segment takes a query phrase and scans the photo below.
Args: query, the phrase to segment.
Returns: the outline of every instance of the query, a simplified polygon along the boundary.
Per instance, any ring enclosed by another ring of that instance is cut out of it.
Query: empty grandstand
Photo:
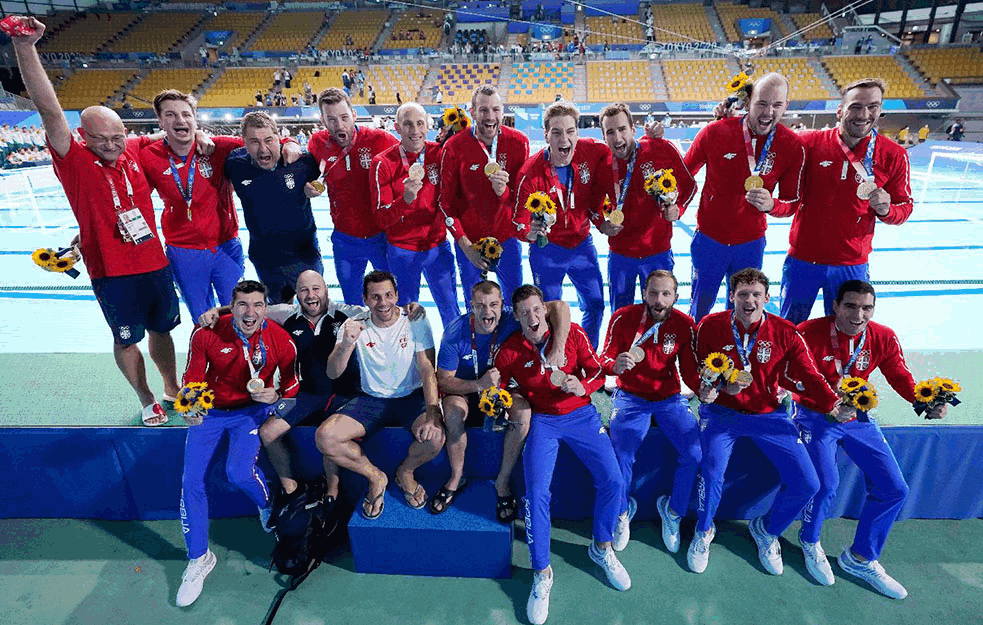
[[[78,71],[59,83],[55,85],[57,94],[63,107],[67,109],[81,109],[91,105],[105,103],[119,91],[125,83],[133,78],[138,71],[134,69],[94,69]]]
[[[449,103],[459,103],[469,101],[473,92],[476,87],[486,83],[498,84],[501,69],[499,64],[475,64],[444,64],[440,66],[435,85],[441,92],[443,101]]]
[[[361,49],[371,46],[378,37],[390,13],[387,9],[372,9],[370,10],[348,10],[338,13],[331,21],[329,29],[317,44],[318,49],[325,50]]]
[[[887,97],[898,98],[914,98],[925,97],[926,93],[922,88],[905,70],[893,56],[866,55],[861,57],[851,56],[827,56],[822,58],[822,62],[834,80],[840,88],[853,81],[872,76],[880,77],[887,85]]]
[[[707,16],[707,9],[701,4],[669,4],[658,7],[653,13],[653,25],[656,29],[654,33],[655,40],[661,42],[679,42],[688,43],[693,41],[710,42],[716,41],[716,37]]]
[[[574,97],[574,64],[567,62],[548,62],[542,63],[525,62],[514,64],[511,83],[507,98],[509,102],[522,103],[537,103],[553,101],[558,95],[563,99],[572,101]]]
[[[670,100],[677,101],[695,100],[700,101],[721,100],[725,92],[725,88],[737,70],[735,62],[722,59],[701,59],[699,60],[668,60],[662,62],[662,69]]]
[[[304,49],[321,29],[326,15],[322,12],[304,12],[285,12],[277,14],[268,22],[249,46],[250,50],[295,52]]]
[[[983,82],[983,54],[978,47],[961,46],[952,48],[923,47],[909,50],[907,54],[912,63],[924,74],[931,84],[935,85],[944,79],[954,84],[967,84]]]
[[[150,14],[119,38],[106,47],[107,52],[141,52],[162,54],[169,51],[195,26],[203,19],[201,13],[179,12],[164,12]]]
[[[604,102],[623,101],[627,102],[650,101],[654,99],[654,87],[651,72],[648,61],[625,61],[621,62],[587,62],[587,85],[588,100],[596,102]]]

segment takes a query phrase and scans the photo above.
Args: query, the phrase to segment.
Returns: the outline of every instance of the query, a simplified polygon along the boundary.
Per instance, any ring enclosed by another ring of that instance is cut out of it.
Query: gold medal
[[[737,372],[735,382],[736,383],[742,386],[750,386],[753,381],[753,377],[751,371],[741,370]]]
[[[326,188],[323,182],[319,180],[314,180],[309,183],[319,194],[325,192]]]
[[[611,224],[616,225],[620,225],[624,223],[625,217],[624,213],[621,209],[617,209],[608,214],[608,220]]]
[[[636,345],[631,348],[628,352],[630,358],[636,363],[640,363],[645,359],[645,355],[644,351],[641,347]]]
[[[408,172],[408,176],[411,180],[418,181],[423,180],[425,173],[424,166],[419,163],[415,163],[410,166]]]
[[[258,378],[251,378],[247,383],[246,388],[247,392],[251,394],[257,393],[261,391],[265,388],[265,383],[262,379]]]
[[[760,176],[756,175],[752,175],[745,179],[744,183],[744,187],[747,192],[753,189],[759,189],[764,187],[764,181]]]
[[[877,185],[873,181],[865,180],[857,188],[856,193],[858,198],[862,200],[868,200],[872,194],[877,188]]]
[[[550,381],[553,385],[558,387],[562,385],[565,380],[567,376],[567,373],[559,369],[553,369],[550,374]]]
[[[484,173],[489,177],[500,171],[501,167],[498,163],[494,161],[489,161],[484,167]]]

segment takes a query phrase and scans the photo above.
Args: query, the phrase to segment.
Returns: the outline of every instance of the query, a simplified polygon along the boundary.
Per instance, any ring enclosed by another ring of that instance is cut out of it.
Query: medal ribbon
[[[476,134],[475,128],[472,124],[471,133],[487,157],[489,162],[493,162],[497,163],[497,151],[499,134],[496,134],[492,142],[490,153],[483,142],[479,139]]]
[[[865,344],[866,338],[866,328],[861,335],[858,343],[854,349],[853,343],[854,339],[851,337],[850,345],[851,355],[845,367],[842,366],[842,362],[839,358],[839,344],[835,322],[830,327],[830,335],[834,358],[834,363],[838,374],[842,377],[849,376],[850,372]]]
[[[658,333],[663,322],[655,322],[648,330],[643,332],[643,328],[648,317],[648,310],[646,306],[642,317],[631,346],[634,347],[642,344],[649,338],[654,336],[653,343],[658,337]]]
[[[547,177],[552,188],[556,193],[561,208],[564,212],[573,211],[575,207],[575,197],[574,193],[575,175],[572,161],[569,166],[570,170],[569,184],[565,187],[561,185],[556,169],[549,161],[549,148],[544,151],[544,155],[547,161]]]
[[[623,181],[619,181],[619,174],[617,162],[617,158],[612,156],[612,161],[613,179],[615,180],[617,200],[616,207],[618,210],[622,210],[630,185],[639,148],[637,142],[631,156],[627,162],[625,177]]]
[[[123,238],[124,242],[132,242],[132,238],[126,230],[121,221],[120,215],[124,212],[119,194],[112,176],[106,170],[106,168],[100,160],[95,160],[96,164],[100,166],[105,179],[110,189],[114,205],[114,210],[117,217],[117,224],[119,231]],[[120,167],[126,186],[126,191],[130,206],[129,210],[136,208],[132,186],[127,174],[124,162]]]
[[[197,156],[195,151],[193,151],[190,158],[190,164],[186,156],[181,162],[188,163],[188,169],[187,188],[182,184],[178,165],[169,153],[168,158],[171,173],[177,188],[185,201],[188,211],[189,222],[191,219],[191,205],[196,172],[196,160]]]
[[[744,335],[743,342],[737,327],[736,316],[733,312],[731,315],[731,327],[736,349],[743,365],[745,370],[750,372],[752,368],[750,359],[750,355],[756,343],[758,334],[766,321],[767,313],[763,313],[761,321],[758,328],[753,334]]]
[[[255,351],[259,354],[258,361],[258,368],[253,364],[254,357],[250,357],[249,340],[238,326],[234,319],[232,325],[235,332],[241,341],[244,356],[250,371],[251,378],[259,378],[259,372],[265,367],[267,360],[267,349],[263,340],[261,332],[266,326],[265,320],[259,330],[258,343]]]
[[[410,167],[407,156],[407,153],[401,144],[399,147],[399,151],[403,167],[407,170],[407,174]],[[424,148],[419,154],[414,162],[423,165],[425,164],[425,159],[426,145]]]
[[[480,376],[479,371],[476,336],[474,317],[470,316],[470,327],[471,349],[472,362],[475,374],[475,380],[478,380]],[[497,339],[500,323],[495,329],[492,335],[489,345],[489,354],[487,364],[490,369],[493,362],[495,353],[497,352]]]
[[[857,172],[860,177],[864,180],[873,182],[874,178],[874,174],[873,170],[874,162],[873,156],[878,132],[872,128],[870,140],[868,144],[866,153],[862,163],[852,151],[845,143],[839,133],[836,133],[837,142],[844,155]]]
[[[771,130],[766,139],[760,155],[756,161],[754,155],[755,148],[751,138],[749,130],[747,126],[747,118],[746,114],[741,123],[748,160],[749,167],[751,175],[759,175],[760,170],[768,155],[775,135],[777,130],[777,125]]]
[[[550,334],[550,337],[546,338],[543,342],[541,346],[537,346],[542,365],[541,366],[541,370],[544,375],[546,370],[557,370],[560,368],[553,365],[548,364],[545,354],[546,349],[552,337]]]
[[[326,173],[330,174],[336,166],[340,163],[343,157],[345,163],[346,171],[350,171],[349,153],[354,147],[358,137],[358,127],[356,124],[353,138],[346,147],[344,147],[340,156]],[[321,169],[322,173],[324,173],[325,165],[322,160]]]

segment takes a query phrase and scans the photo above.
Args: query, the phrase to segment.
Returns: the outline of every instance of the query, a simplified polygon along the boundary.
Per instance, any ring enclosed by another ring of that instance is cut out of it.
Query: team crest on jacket
[[[198,169],[203,177],[210,178],[213,172],[213,169],[210,162],[207,158],[203,158],[198,160]]]
[[[360,148],[358,153],[360,165],[365,169],[369,169],[371,165],[372,156],[371,149],[367,147]]]
[[[775,161],[775,152],[770,150],[764,162],[761,167],[760,172],[763,175],[770,173],[774,167]]]
[[[664,337],[662,347],[664,354],[668,355],[671,354],[676,345],[676,334],[666,334]]]
[[[772,343],[769,341],[759,341],[757,346],[756,355],[759,363],[765,364],[770,360],[772,353]]]
[[[862,350],[859,354],[855,364],[858,370],[862,371],[867,369],[870,363],[870,354],[869,350]]]
[[[507,154],[498,154],[497,157],[497,161],[502,169],[507,169]]]
[[[292,173],[288,173],[284,175],[284,181],[287,188],[291,190],[295,188],[296,184]]]
[[[649,161],[647,161],[641,164],[641,171],[644,179],[654,175],[655,169],[653,163]]]
[[[436,186],[439,182],[439,170],[437,164],[429,164],[427,167],[427,177],[430,183]]]
[[[589,169],[585,163],[581,163],[579,166],[579,179],[581,183],[585,185],[590,183],[591,178],[591,174]]]

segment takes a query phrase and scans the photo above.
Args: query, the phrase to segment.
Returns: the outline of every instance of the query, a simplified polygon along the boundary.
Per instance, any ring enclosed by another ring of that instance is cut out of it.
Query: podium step
[[[494,517],[496,497],[493,482],[489,480],[472,481],[448,510],[438,515],[431,514],[427,509],[415,510],[409,506],[393,480],[384,495],[385,505],[383,514],[375,520],[366,520],[357,510],[349,523],[349,537],[356,571],[362,573],[489,578],[507,578],[511,576],[512,526],[500,523]],[[430,496],[440,484],[426,484]]]

